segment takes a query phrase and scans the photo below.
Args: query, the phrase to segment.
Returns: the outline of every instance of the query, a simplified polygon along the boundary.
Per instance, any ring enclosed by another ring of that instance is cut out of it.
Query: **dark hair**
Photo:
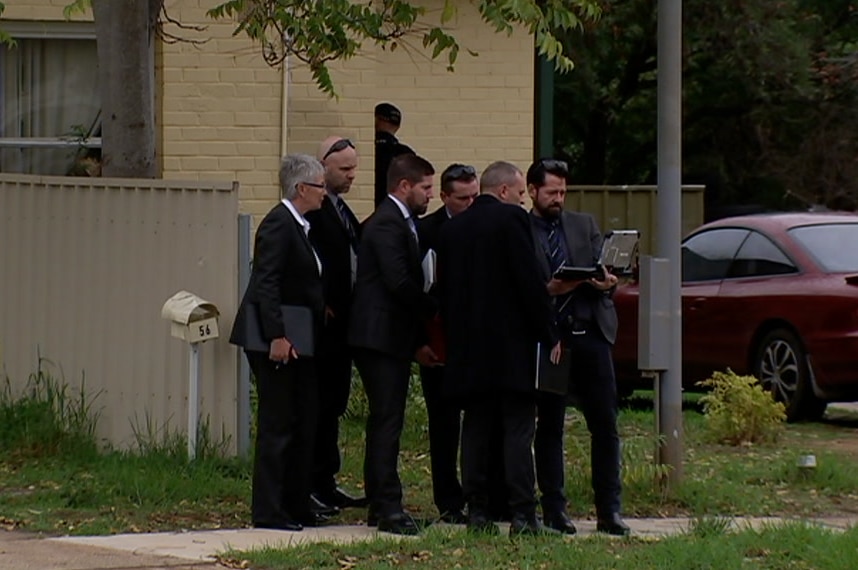
[[[375,106],[374,113],[375,117],[382,119],[396,126],[400,126],[402,118],[401,112],[397,107],[390,103],[384,102]]]
[[[457,163],[453,163],[444,170],[441,175],[441,191],[448,195],[452,190],[452,182],[470,182],[477,179],[476,171],[473,166]]]
[[[429,161],[415,154],[402,154],[393,158],[388,169],[387,176],[387,186],[388,192],[394,190],[400,181],[404,179],[412,184],[416,184],[422,181],[424,177],[434,175],[435,171],[434,168]]]
[[[568,166],[566,162],[562,160],[547,158],[543,158],[533,163],[528,169],[526,176],[526,181],[528,185],[532,185],[536,187],[541,187],[545,182],[546,175],[551,174],[560,177],[565,181],[568,180],[569,172]]]

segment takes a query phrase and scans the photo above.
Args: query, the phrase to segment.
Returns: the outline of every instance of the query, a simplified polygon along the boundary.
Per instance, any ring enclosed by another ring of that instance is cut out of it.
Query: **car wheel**
[[[797,336],[787,329],[776,329],[766,334],[760,342],[756,355],[754,368],[757,377],[764,388],[771,392],[775,400],[784,404],[788,422],[805,419],[818,419],[825,410],[825,403],[814,396],[805,351]]]

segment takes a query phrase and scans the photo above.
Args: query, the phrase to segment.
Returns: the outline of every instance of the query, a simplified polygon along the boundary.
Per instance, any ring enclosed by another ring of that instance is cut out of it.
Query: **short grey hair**
[[[324,174],[324,167],[320,161],[308,154],[287,154],[282,158],[279,173],[279,180],[281,193],[281,197],[287,200],[294,200],[297,195],[297,185],[302,182],[313,182],[315,179]]]
[[[490,192],[505,184],[512,185],[516,182],[516,177],[522,174],[521,170],[516,166],[511,163],[504,161],[496,161],[489,165],[483,172],[480,178],[480,188],[481,192]]]

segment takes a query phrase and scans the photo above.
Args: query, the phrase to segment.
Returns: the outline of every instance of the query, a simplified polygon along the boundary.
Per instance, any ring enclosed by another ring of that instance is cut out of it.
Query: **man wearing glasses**
[[[603,277],[563,282],[551,277],[561,265],[589,267],[598,264],[603,237],[592,215],[563,210],[568,174],[567,164],[561,160],[543,159],[529,166],[526,179],[533,206],[530,219],[537,259],[542,276],[554,301],[554,318],[564,347],[570,350],[575,390],[591,436],[592,483],[595,497],[598,531],[620,536],[629,534],[629,528],[621,518],[620,442],[617,427],[617,393],[611,351],[616,336],[617,318],[611,296],[618,279],[603,268]],[[540,490],[544,525],[567,534],[573,534],[577,531],[565,511],[563,441],[566,396],[540,391],[537,396],[537,424],[534,445],[537,482]]]
[[[230,342],[243,348],[255,378],[258,397],[257,426],[253,471],[251,514],[254,527],[296,531],[328,521],[311,503],[312,461],[317,422],[318,394],[316,388],[316,358],[295,348],[299,337],[313,337],[313,331],[323,320],[324,307],[321,263],[307,236],[310,226],[305,214],[321,207],[324,196],[324,169],[317,159],[308,155],[294,154],[282,158],[279,175],[282,200],[263,219],[256,231],[252,271],[249,283],[234,321]],[[283,305],[302,307],[312,315],[312,322],[285,321],[282,310]]]
[[[306,215],[312,226],[309,236],[320,258],[324,270],[322,276],[325,301],[325,320],[319,340],[319,356],[317,362],[319,401],[318,425],[314,458],[313,497],[319,509],[324,512],[326,507],[340,508],[365,506],[366,498],[353,496],[337,486],[336,475],[342,466],[338,444],[339,418],[346,412],[352,376],[352,356],[347,341],[348,326],[356,268],[356,261],[361,229],[358,220],[344,199],[354,180],[358,164],[357,153],[353,143],[347,138],[333,136],[327,138],[320,144],[317,155],[324,166],[325,196],[320,209]]]
[[[465,524],[463,491],[458,477],[457,460],[459,447],[461,416],[461,407],[442,394],[443,361],[439,360],[433,365],[420,367],[422,389],[427,409],[433,496],[442,521],[455,524]],[[440,195],[443,205],[436,211],[420,219],[417,225],[422,255],[436,251],[441,228],[447,220],[465,211],[479,194],[479,183],[474,166],[454,163],[448,166],[441,175]],[[437,316],[429,325],[439,333],[440,323]],[[431,355],[438,359],[443,353],[439,349]],[[435,293],[434,286],[429,293]]]

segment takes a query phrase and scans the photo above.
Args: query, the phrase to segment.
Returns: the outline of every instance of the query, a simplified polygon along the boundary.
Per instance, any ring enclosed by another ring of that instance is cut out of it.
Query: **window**
[[[97,154],[100,147],[100,102],[98,93],[96,44],[92,24],[64,22],[4,22],[4,26],[17,43],[14,47],[0,46],[0,172],[65,175],[72,173],[88,155]]]
[[[723,228],[706,231],[691,237],[683,244],[681,252],[682,258],[682,281],[699,281],[720,280],[726,277],[728,269],[738,249],[750,231],[744,229],[730,228]]]
[[[789,230],[790,235],[797,241],[810,253],[825,272],[834,273],[840,272],[847,273],[858,272],[858,249],[854,246],[858,241],[858,223],[839,223],[835,224],[821,224],[796,227]]]
[[[782,251],[768,238],[757,232],[752,231],[740,248],[729,270],[728,277],[747,277],[777,275],[797,272],[796,267]]]

